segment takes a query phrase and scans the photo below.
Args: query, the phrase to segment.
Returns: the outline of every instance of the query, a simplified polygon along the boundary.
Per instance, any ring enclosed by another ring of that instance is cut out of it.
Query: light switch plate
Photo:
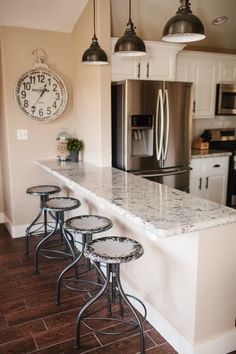
[[[17,129],[17,140],[27,140],[28,138],[28,130],[26,129]]]

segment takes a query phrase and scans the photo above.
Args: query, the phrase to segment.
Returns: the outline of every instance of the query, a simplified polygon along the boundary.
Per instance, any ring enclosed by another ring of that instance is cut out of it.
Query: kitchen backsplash
[[[201,135],[205,129],[227,128],[236,128],[236,116],[222,116],[220,117],[208,119],[193,119],[192,128],[192,139]]]

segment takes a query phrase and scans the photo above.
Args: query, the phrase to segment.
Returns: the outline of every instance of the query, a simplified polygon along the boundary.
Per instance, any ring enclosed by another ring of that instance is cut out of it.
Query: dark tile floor
[[[80,293],[71,291],[63,287],[62,292],[62,300],[60,305],[55,305],[55,288],[57,276],[68,261],[48,261],[42,258],[40,274],[36,274],[33,267],[32,249],[36,241],[31,243],[31,249],[30,256],[24,256],[23,245],[24,239],[22,238],[12,240],[3,224],[0,224],[0,340],[0,354],[25,354],[29,353],[48,354],[77,354],[81,353],[100,354],[134,354],[139,353],[139,336],[133,332],[126,332],[118,336],[113,335],[109,336],[91,332],[84,325],[82,329],[81,346],[80,350],[75,350],[75,323],[80,307],[89,297],[88,293]],[[149,323],[145,322],[145,345],[147,354],[178,354],[166,341]],[[100,327],[107,326],[107,323],[100,322]]]

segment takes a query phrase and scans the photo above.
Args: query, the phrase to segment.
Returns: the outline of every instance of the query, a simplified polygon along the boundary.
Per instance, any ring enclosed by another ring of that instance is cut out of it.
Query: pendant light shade
[[[98,40],[96,36],[95,29],[95,0],[93,0],[93,8],[94,14],[93,19],[94,29],[94,33],[90,47],[83,53],[82,59],[82,63],[86,64],[95,65],[101,65],[108,64],[108,60],[107,56],[105,52],[99,45]]]
[[[114,52],[120,55],[125,56],[141,56],[146,54],[146,49],[144,41],[139,37],[136,34],[134,25],[131,18],[131,0],[129,0],[129,19],[127,24],[127,28],[124,34],[121,38],[119,38],[115,45],[114,50]]]
[[[180,0],[180,6],[177,11],[175,16],[172,17],[166,24],[163,31],[163,35],[162,40],[167,42],[182,43],[192,42],[201,40],[206,37],[204,33],[204,27],[201,21],[197,16],[193,15],[190,6],[189,0]]]

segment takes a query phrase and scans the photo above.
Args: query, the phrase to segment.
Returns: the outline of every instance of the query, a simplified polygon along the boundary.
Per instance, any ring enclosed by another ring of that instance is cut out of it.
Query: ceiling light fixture
[[[117,41],[114,48],[114,52],[122,56],[142,56],[146,54],[146,47],[144,42],[141,38],[136,35],[135,28],[131,18],[131,0],[129,0],[129,19],[127,24],[127,28],[123,36],[117,40]]]
[[[213,19],[211,23],[214,25],[221,25],[225,23],[228,19],[228,17],[226,16],[220,16],[216,17],[215,19]]]
[[[85,51],[82,57],[82,63],[86,64],[95,65],[101,65],[108,64],[108,60],[107,55],[103,49],[99,46],[98,40],[96,36],[95,29],[95,0],[93,0],[93,19],[94,29],[94,33],[90,47]]]
[[[163,31],[163,35],[162,40],[167,42],[182,43],[198,41],[203,39],[206,37],[204,33],[204,27],[201,21],[197,16],[193,15],[190,6],[189,0],[180,0],[180,6],[177,11],[175,16],[172,17],[166,24]]]

